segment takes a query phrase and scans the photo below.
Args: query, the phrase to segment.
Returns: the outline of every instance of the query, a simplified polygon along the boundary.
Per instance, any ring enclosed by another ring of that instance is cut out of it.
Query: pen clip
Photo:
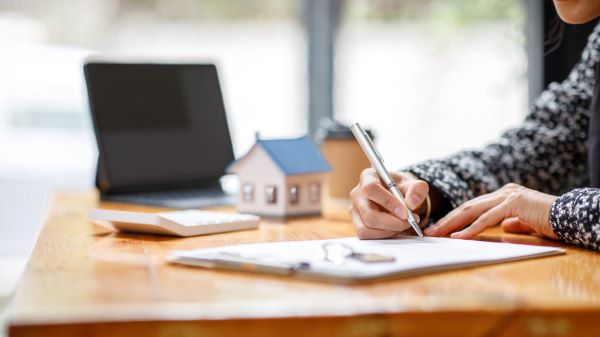
[[[383,158],[376,147],[375,146],[371,138],[366,132],[364,129],[360,128],[361,131],[369,143],[375,154],[382,163],[384,162]]]

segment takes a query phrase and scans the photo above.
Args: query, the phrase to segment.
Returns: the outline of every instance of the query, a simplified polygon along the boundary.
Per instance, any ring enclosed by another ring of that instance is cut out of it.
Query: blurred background
[[[243,154],[253,143],[255,130],[265,137],[288,137],[313,132],[320,117],[331,116],[345,122],[358,121],[375,131],[379,148],[391,167],[398,168],[424,159],[443,156],[466,147],[478,147],[498,137],[502,130],[517,124],[523,118],[532,94],[537,94],[543,81],[527,75],[537,70],[528,67],[528,58],[544,53],[526,48],[529,34],[543,34],[543,1],[497,0],[93,0],[0,0],[0,295],[9,293],[28,255],[53,190],[92,187],[97,153],[89,114],[82,70],[83,59],[94,53],[139,57],[208,61],[218,64],[236,155]],[[538,26],[525,24],[532,17]],[[542,38],[535,44],[543,47]]]

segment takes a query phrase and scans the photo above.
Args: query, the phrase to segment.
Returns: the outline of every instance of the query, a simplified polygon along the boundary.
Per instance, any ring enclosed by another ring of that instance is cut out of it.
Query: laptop
[[[99,151],[96,180],[96,184],[103,200],[153,205],[179,209],[198,208],[233,204],[236,198],[223,192],[220,181],[225,172],[225,168],[234,158],[230,134],[216,67],[211,64],[179,64],[127,63],[88,61],[83,65],[95,134]]]

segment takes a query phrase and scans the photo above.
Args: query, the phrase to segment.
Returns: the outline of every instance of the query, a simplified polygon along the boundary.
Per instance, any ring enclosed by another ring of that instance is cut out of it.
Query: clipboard
[[[268,274],[344,284],[361,283],[430,273],[548,256],[566,254],[563,248],[442,238],[402,236],[395,239],[381,240],[360,240],[354,237],[329,240],[315,240],[248,244],[186,251],[175,251],[167,258],[170,263],[207,268]],[[373,256],[386,257],[388,261],[368,262],[348,257],[347,252],[344,258],[336,262],[324,252],[323,245],[333,245],[349,247],[353,253]]]

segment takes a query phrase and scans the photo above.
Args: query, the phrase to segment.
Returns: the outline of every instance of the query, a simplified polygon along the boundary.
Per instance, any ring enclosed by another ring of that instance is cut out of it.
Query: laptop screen
[[[205,64],[134,64],[89,62],[84,67],[90,104],[103,170],[102,190],[120,191],[158,188],[163,187],[197,186],[217,182],[224,173],[226,165],[233,160],[233,152],[216,66]]]

